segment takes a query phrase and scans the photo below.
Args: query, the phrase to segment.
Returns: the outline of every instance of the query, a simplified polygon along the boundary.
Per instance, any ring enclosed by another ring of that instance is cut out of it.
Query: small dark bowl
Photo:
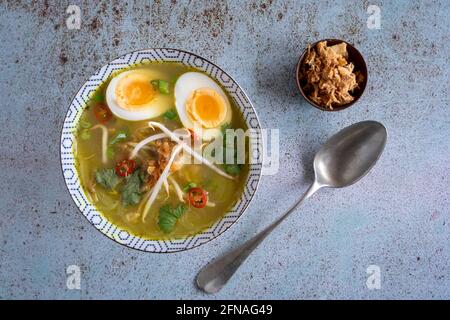
[[[340,106],[333,106],[332,110],[320,105],[309,99],[306,93],[304,92],[303,87],[306,83],[300,79],[301,68],[305,60],[308,49],[305,49],[298,62],[296,70],[296,80],[298,88],[300,92],[307,102],[308,102],[313,106],[321,110],[326,111],[339,111],[347,108],[351,106],[359,100],[363,93],[365,89],[367,82],[368,76],[367,67],[364,59],[361,54],[354,46],[350,44],[345,41],[336,39],[325,39],[316,42],[310,46],[314,49],[318,43],[322,41],[327,41],[327,45],[331,46],[343,42],[347,44],[348,61],[353,63],[355,67],[354,71],[359,71],[365,79],[360,83],[358,88],[354,90],[351,94],[355,99],[351,102],[347,104]]]

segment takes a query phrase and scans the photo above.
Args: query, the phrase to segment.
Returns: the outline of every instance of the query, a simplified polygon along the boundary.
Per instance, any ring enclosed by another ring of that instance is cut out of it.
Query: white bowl
[[[110,238],[123,245],[143,251],[160,253],[181,251],[193,248],[203,244],[219,236],[238,220],[250,203],[257,189],[261,174],[262,166],[262,145],[260,124],[255,110],[246,94],[236,82],[223,70],[209,61],[195,54],[180,50],[163,48],[156,48],[132,52],[112,61],[98,70],[80,89],[71,103],[64,122],[61,137],[61,160],[63,175],[69,192],[78,208],[93,226]],[[256,163],[251,163],[249,173],[243,193],[233,208],[211,227],[203,232],[187,238],[178,240],[149,240],[133,235],[115,225],[106,219],[87,198],[81,186],[73,152],[74,136],[80,116],[91,94],[115,71],[134,65],[152,61],[165,62],[163,61],[177,62],[201,70],[217,81],[228,93],[242,113],[248,128],[254,129],[257,134],[254,142],[252,152],[257,152]]]

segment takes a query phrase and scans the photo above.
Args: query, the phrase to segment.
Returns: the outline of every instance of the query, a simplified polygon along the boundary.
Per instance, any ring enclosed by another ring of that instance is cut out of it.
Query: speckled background
[[[450,298],[450,123],[449,110],[450,52],[449,48],[450,8],[448,1],[251,1],[165,1],[125,4],[119,1],[95,3],[74,1],[20,3],[3,0],[0,5],[0,48],[2,60],[0,67],[0,168],[0,298],[88,298],[188,299],[197,298],[254,299],[421,298]],[[108,239],[94,229],[78,211],[67,192],[60,168],[59,151],[60,128],[71,100],[82,83],[101,66],[119,55],[138,49],[164,46],[189,50],[210,59],[228,71],[246,90],[258,112],[263,127],[281,129],[280,169],[277,175],[263,177],[257,195],[249,209],[239,222],[217,240],[185,253],[151,254],[128,249]],[[312,157],[323,141],[337,130],[355,122],[367,119],[379,120],[388,128],[389,138],[385,153],[369,175],[355,185],[342,190],[323,190],[305,203],[289,220],[278,228],[249,259],[224,290],[213,297],[196,290],[194,279],[198,270],[215,257],[247,239],[274,219],[303,193],[312,179]],[[310,107],[297,92],[294,77],[295,63],[307,43],[329,37],[344,39],[355,44],[365,57],[369,71],[369,81],[365,94],[354,107],[338,113],[326,113]],[[82,273],[81,290],[67,290],[66,285],[66,267],[73,264],[80,265]],[[69,30],[65,25],[68,4],[80,5],[82,25],[80,30]],[[381,290],[368,290],[366,268],[373,263],[381,268]],[[381,9],[381,30],[367,29],[368,4],[377,4]]]

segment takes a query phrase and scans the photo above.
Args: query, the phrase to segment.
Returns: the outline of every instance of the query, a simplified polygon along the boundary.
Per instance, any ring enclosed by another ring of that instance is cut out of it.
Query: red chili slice
[[[108,121],[112,118],[112,114],[110,110],[107,105],[100,103],[94,106],[94,114],[98,121],[102,123],[104,123]]]
[[[134,160],[128,159],[124,159],[126,160],[121,161],[116,164],[115,170],[116,174],[122,177],[126,177],[134,172],[136,168],[136,164]]]
[[[207,195],[206,191],[201,188],[196,187],[190,189],[188,195],[188,197],[190,204],[196,208],[203,208],[206,206],[207,200]]]

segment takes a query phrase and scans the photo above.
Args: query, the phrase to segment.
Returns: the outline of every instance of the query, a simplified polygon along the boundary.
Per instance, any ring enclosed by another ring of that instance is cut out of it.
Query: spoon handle
[[[197,284],[199,288],[208,293],[215,293],[221,290],[221,289],[228,281],[246,259],[261,242],[305,200],[322,187],[315,181],[308,189],[301,198],[278,219],[256,235],[240,246],[232,250],[216,260],[205,266],[199,273],[197,277]]]

